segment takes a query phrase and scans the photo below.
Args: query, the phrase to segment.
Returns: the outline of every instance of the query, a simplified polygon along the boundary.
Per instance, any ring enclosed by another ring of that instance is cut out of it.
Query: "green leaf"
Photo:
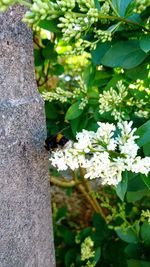
[[[48,20],[44,19],[46,20],[40,20],[39,24],[37,25],[40,27],[51,32],[55,32],[56,33],[60,32],[59,28],[57,26],[58,21],[56,20]]]
[[[96,229],[96,231],[101,232],[103,232],[105,225],[105,221],[104,220],[99,214],[95,213],[94,214],[92,219],[93,225]]]
[[[150,51],[150,35],[144,35],[141,39],[139,43],[140,44],[140,48],[146,53]]]
[[[93,264],[94,262],[97,263],[98,262],[101,256],[101,247],[97,247],[95,250],[95,255],[93,259],[92,260]]]
[[[56,119],[58,117],[57,110],[53,104],[47,101],[45,101],[45,108],[46,118],[49,119]]]
[[[130,15],[134,15],[133,12],[134,9],[136,5],[135,1],[131,0],[133,1],[130,1],[130,2],[126,9],[125,13],[125,17],[129,17]]]
[[[115,188],[117,194],[122,201],[124,200],[124,196],[125,196],[127,190],[128,180],[128,173],[126,172],[125,171],[122,175],[122,179],[119,183]]]
[[[121,0],[120,3],[119,12],[120,16],[124,16],[129,5],[133,0]]]
[[[100,10],[100,4],[98,0],[94,0],[95,6],[98,10],[99,12]]]
[[[131,203],[134,202],[135,202],[141,199],[145,196],[147,195],[148,190],[146,189],[141,190],[136,192],[127,192],[127,202]]]
[[[52,68],[49,68],[48,74],[53,75],[60,75],[64,73],[64,67],[60,64],[55,64],[57,65],[53,65]]]
[[[64,241],[67,246],[71,246],[70,247],[75,245],[75,234],[70,230],[66,228],[63,233],[63,235]]]
[[[147,64],[145,63],[143,64],[142,64],[134,68],[127,70],[125,70],[125,75],[131,79],[133,80],[142,79],[142,80],[147,79],[148,75],[148,71]]]
[[[145,175],[141,175],[144,182],[149,189],[150,189],[150,172],[147,176]]]
[[[119,13],[120,5],[121,0],[112,0],[112,4],[115,10]]]
[[[48,59],[53,62],[56,61],[57,57],[57,52],[54,51],[50,45],[47,45],[44,49],[43,47],[42,54],[46,60],[47,59]]]
[[[140,248],[139,244],[131,244],[133,243],[129,244],[126,246],[124,251],[129,258],[138,258],[139,255],[141,251],[140,252]]]
[[[56,215],[56,221],[60,221],[59,220],[64,218],[65,216],[66,218],[67,212],[67,208],[68,207],[64,206],[60,208],[59,208]]]
[[[139,139],[136,140],[136,143],[141,147],[146,144],[150,142],[150,120],[148,121],[141,126],[136,130],[135,135],[139,136]]]
[[[88,89],[90,89],[92,87],[95,76],[95,66],[94,68],[93,64],[89,64],[91,65],[88,65],[87,69],[86,67],[83,74],[83,78],[84,82]]]
[[[146,143],[143,147],[144,155],[146,156],[150,156],[150,142]]]
[[[129,5],[133,0],[112,0],[112,3],[116,11],[118,12],[120,16],[124,16]]]
[[[146,261],[143,261],[134,259],[131,259],[127,260],[127,266],[130,267],[149,267],[150,266],[150,262]]]
[[[43,57],[40,49],[34,49],[34,60],[35,66],[39,66],[43,64],[44,57],[43,59]]]
[[[85,228],[76,235],[78,236],[76,236],[78,241],[80,242],[78,243],[82,243],[86,237],[91,235],[92,231],[92,228],[91,227],[87,227]]]
[[[65,256],[65,267],[70,267],[73,262],[74,264],[76,257],[77,252],[76,248],[75,248],[68,250]]]
[[[101,64],[111,67],[121,67],[127,69],[129,69],[137,66],[146,58],[146,54],[141,50],[139,46],[139,42],[135,40],[131,40],[129,41],[120,41],[114,44],[106,53],[101,60]]]
[[[146,246],[150,246],[150,223],[146,222],[145,221],[141,227],[141,230],[140,231],[141,237],[144,242],[144,243]]]
[[[122,227],[117,227],[115,230],[117,234],[121,239],[122,240],[128,243],[132,243],[134,244],[138,243],[138,237],[136,232],[130,227],[129,227],[125,229],[120,228]]]
[[[65,118],[67,120],[72,120],[80,116],[83,112],[83,110],[79,109],[79,106],[81,102],[79,101],[76,102],[70,106],[68,110],[67,111]]]
[[[138,174],[130,172],[128,172],[128,179],[129,179],[128,183],[128,187],[127,191],[136,192],[144,189],[145,190],[146,188],[145,183],[144,183],[140,173]]]
[[[76,137],[77,132],[79,132],[83,130],[81,129],[85,129],[88,122],[88,115],[84,113],[82,113],[81,116],[80,116],[75,119],[71,120],[70,125],[71,123],[72,134],[73,132],[74,137]]]
[[[105,54],[109,49],[111,46],[110,42],[105,42],[103,45],[100,41],[100,43],[98,43],[96,49],[91,52],[92,57],[92,61],[95,66],[100,64],[101,62],[101,60]]]

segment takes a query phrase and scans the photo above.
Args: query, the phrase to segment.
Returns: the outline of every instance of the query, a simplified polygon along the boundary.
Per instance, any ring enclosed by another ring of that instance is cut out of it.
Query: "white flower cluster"
[[[95,7],[95,3],[94,0],[76,0],[76,2],[77,2],[79,6],[81,11],[83,12],[87,12],[90,8],[94,8]]]
[[[100,114],[103,114],[105,112],[111,111],[112,117],[113,115],[116,120],[120,120],[124,118],[124,112],[120,110],[118,110],[118,107],[121,105],[128,93],[127,89],[124,85],[122,81],[121,80],[117,82],[116,87],[118,90],[118,92],[114,89],[111,87],[108,91],[104,91],[103,93],[99,95],[99,110]]]
[[[148,210],[142,210],[141,216],[145,219],[143,220],[147,220],[150,225],[150,210],[146,209]]]
[[[99,126],[96,132],[91,131],[83,130],[76,135],[77,142],[73,143],[69,142],[69,146],[67,146],[62,149],[58,149],[52,152],[50,158],[51,164],[60,171],[69,169],[74,170],[82,167],[85,171],[85,178],[92,179],[97,178],[101,178],[101,184],[116,185],[120,182],[122,178],[122,174],[125,170],[137,173],[141,173],[147,175],[150,171],[150,157],[141,158],[137,154],[139,147],[134,141],[139,137],[133,134],[136,130],[135,127],[132,131],[132,122],[123,121],[125,122],[118,123],[117,127],[113,124],[97,122]]]
[[[76,15],[76,13],[66,12],[64,16],[59,18],[60,23],[57,26],[62,29],[63,34],[63,38],[65,41],[69,41],[70,39],[74,37],[77,39],[78,39],[81,37],[81,33],[85,31],[90,27],[93,22],[94,24],[95,19],[92,20],[87,17],[88,16],[83,17],[83,16]]]
[[[149,89],[144,87],[142,84],[140,87],[140,81],[135,81],[137,82],[128,86],[125,85],[122,80],[121,80],[116,83],[116,84],[115,88],[111,87],[110,89],[102,91],[104,92],[100,94],[99,95],[99,113],[102,114],[105,112],[111,112],[111,114],[114,118],[115,120],[120,121],[124,120],[129,119],[129,115],[134,112],[136,116],[148,118],[149,112],[149,102],[150,100]],[[145,95],[144,99],[140,98],[139,99],[135,96],[137,91],[145,93]]]
[[[26,12],[24,17],[23,20],[25,22],[30,26],[34,26],[38,24],[40,20],[44,20],[46,18],[51,20],[57,18],[60,11],[59,6],[51,1],[47,0],[42,1],[40,0],[33,0],[33,3],[29,11]]]
[[[81,260],[84,261],[88,259],[93,258],[95,255],[94,247],[94,243],[90,236],[86,237],[84,241],[81,245]]]
[[[139,13],[143,12],[146,8],[150,6],[150,1],[148,0],[135,0],[135,5],[134,12]]]
[[[58,0],[56,1],[58,5],[61,9],[62,12],[69,11],[71,11],[75,6],[75,0],[69,0],[71,1],[65,0]]]
[[[109,41],[113,40],[112,39],[112,35],[111,31],[106,31],[98,29],[100,30],[97,30],[96,28],[94,29],[95,33],[94,37],[98,39],[103,43]]]
[[[63,89],[59,87],[58,87],[54,90],[56,91],[44,92],[43,91],[42,96],[45,101],[47,101],[51,102],[55,100],[60,101],[62,103],[64,103],[68,101],[68,99],[73,98],[73,93],[69,91]]]
[[[79,106],[79,109],[83,110],[86,106],[88,103],[88,97],[86,96],[82,98],[81,97],[81,102]]]

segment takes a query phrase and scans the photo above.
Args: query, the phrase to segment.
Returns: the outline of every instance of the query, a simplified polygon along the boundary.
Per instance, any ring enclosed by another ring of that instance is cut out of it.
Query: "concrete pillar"
[[[0,146],[0,240],[0,267],[55,267],[52,227],[48,177],[48,157],[43,145],[46,134],[46,130],[43,103],[37,90],[34,72],[32,33],[21,20],[24,12],[24,7],[17,6],[12,8],[4,14],[0,14],[0,135],[1,139]]]

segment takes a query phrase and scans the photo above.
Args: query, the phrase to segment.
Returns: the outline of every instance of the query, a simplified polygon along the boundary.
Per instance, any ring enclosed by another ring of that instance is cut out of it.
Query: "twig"
[[[76,183],[74,180],[67,181],[63,178],[59,178],[52,176],[50,176],[50,182],[58,186],[63,187],[67,187],[65,188],[70,187],[68,188],[73,187],[77,184]]]

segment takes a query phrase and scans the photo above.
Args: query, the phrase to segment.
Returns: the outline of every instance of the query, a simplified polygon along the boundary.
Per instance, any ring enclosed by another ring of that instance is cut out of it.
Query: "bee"
[[[45,146],[46,150],[51,151],[55,149],[60,147],[64,147],[69,140],[61,133],[59,133],[55,135],[51,135],[46,138],[45,142]]]

